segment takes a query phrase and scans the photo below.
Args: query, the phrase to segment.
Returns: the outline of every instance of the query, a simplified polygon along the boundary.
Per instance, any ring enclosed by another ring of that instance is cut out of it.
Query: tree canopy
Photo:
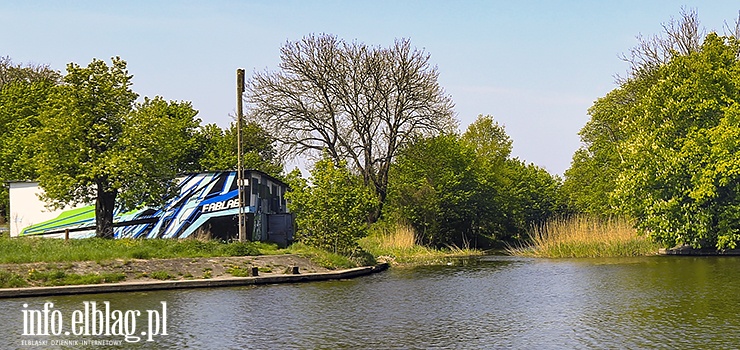
[[[276,177],[280,177],[283,170],[283,165],[275,146],[275,139],[263,128],[255,122],[250,122],[242,126],[243,168],[259,170]],[[231,123],[228,129],[222,129],[214,124],[205,125],[202,130],[203,152],[199,161],[201,170],[231,170],[237,168],[237,132],[235,123]]]
[[[531,226],[540,224],[562,211],[559,196],[560,180],[541,168],[510,157],[512,142],[502,126],[495,122],[491,116],[479,116],[477,120],[469,126],[463,135],[447,134],[430,137],[418,137],[402,149],[392,169],[388,208],[392,218],[411,225],[416,232],[418,241],[424,244],[438,246],[452,245],[463,246],[481,246],[485,241],[507,240],[524,234]]]
[[[103,237],[113,237],[113,213],[116,205],[123,209],[129,209],[136,205],[162,202],[175,186],[175,174],[189,165],[189,140],[197,130],[199,120],[189,103],[167,102],[158,97],[134,104],[138,95],[131,90],[131,77],[126,69],[126,62],[116,56],[109,67],[103,60],[94,59],[86,68],[70,62],[62,84],[54,88],[43,111],[39,116],[40,128],[29,140],[36,146],[33,161],[40,185],[45,191],[44,197],[52,206],[96,202],[96,235]]]
[[[9,57],[0,57],[0,183],[5,181],[24,180],[35,178],[35,169],[28,161],[33,155],[33,148],[23,141],[35,131],[39,124],[37,116],[43,110],[43,106],[53,87],[59,83],[60,74],[47,66],[39,65],[26,65],[13,63]],[[4,186],[0,186],[0,218],[5,218],[9,204],[8,191]]]
[[[644,51],[643,60],[636,60],[630,76],[621,82],[619,87],[597,101],[590,110],[591,119],[580,133],[585,146],[575,154],[572,166],[566,173],[565,189],[574,205],[582,211],[625,214],[635,219],[639,229],[669,247],[679,244],[689,244],[695,247],[735,248],[740,240],[740,170],[737,159],[739,129],[738,116],[740,96],[740,45],[736,36],[721,36],[713,32],[702,36],[694,13],[688,13],[678,22],[665,26],[667,39],[653,38],[651,43],[643,43],[636,49]]]

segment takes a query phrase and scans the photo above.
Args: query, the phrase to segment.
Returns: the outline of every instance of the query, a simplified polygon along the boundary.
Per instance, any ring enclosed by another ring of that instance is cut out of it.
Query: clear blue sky
[[[0,0],[0,56],[10,56],[15,62],[48,64],[62,72],[70,61],[85,66],[93,57],[108,60],[114,55],[127,60],[130,73],[134,75],[133,89],[142,96],[160,95],[167,99],[191,101],[204,122],[227,126],[235,110],[235,70],[245,67],[248,78],[254,70],[276,70],[279,62],[279,49],[287,41],[295,41],[310,33],[330,33],[349,41],[355,40],[372,45],[388,46],[397,38],[410,38],[413,45],[429,52],[440,73],[440,83],[453,98],[462,130],[480,114],[489,114],[505,126],[514,143],[513,155],[543,167],[555,174],[561,174],[569,167],[572,154],[581,145],[577,133],[588,119],[587,110],[595,100],[615,88],[614,75],[626,73],[628,66],[618,58],[637,43],[635,36],[657,34],[672,17],[678,18],[682,7],[696,9],[704,28],[722,33],[725,21],[732,24],[737,17],[740,3],[736,1],[510,1],[226,1],[52,1]]]

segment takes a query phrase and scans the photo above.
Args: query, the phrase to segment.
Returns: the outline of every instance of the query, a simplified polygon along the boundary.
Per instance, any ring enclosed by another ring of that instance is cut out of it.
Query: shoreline
[[[200,288],[210,288],[255,285],[287,283],[297,283],[332,280],[349,279],[368,275],[384,271],[389,267],[389,263],[380,263],[374,266],[368,266],[332,271],[290,274],[276,274],[263,276],[245,277],[224,277],[201,279],[185,280],[141,281],[95,284],[36,287],[0,288],[0,299],[26,297],[107,293],[162,290]]]

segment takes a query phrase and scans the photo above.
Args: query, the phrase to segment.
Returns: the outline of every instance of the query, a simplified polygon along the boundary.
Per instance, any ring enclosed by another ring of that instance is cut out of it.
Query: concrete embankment
[[[697,249],[690,246],[682,246],[678,247],[669,249],[661,248],[659,251],[659,255],[672,255],[695,256],[740,256],[740,249],[733,249],[719,250],[712,248],[703,248]]]
[[[387,262],[373,266],[361,267],[337,271],[310,273],[286,274],[265,276],[220,278],[210,279],[163,281],[128,282],[105,284],[46,287],[14,288],[6,288],[0,289],[0,298],[9,298],[81,294],[145,291],[192,288],[206,288],[253,285],[285,283],[295,283],[330,280],[347,279],[368,275],[386,270],[388,266]]]

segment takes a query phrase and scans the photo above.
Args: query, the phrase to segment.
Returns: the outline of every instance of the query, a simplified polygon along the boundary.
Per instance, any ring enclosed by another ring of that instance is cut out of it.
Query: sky
[[[244,68],[248,79],[256,71],[276,71],[280,62],[279,49],[287,42],[297,41],[309,34],[331,33],[346,41],[357,41],[373,46],[390,47],[397,38],[410,38],[412,45],[427,52],[439,72],[439,82],[455,103],[455,111],[462,132],[479,115],[490,115],[503,126],[513,141],[512,155],[561,176],[570,165],[572,155],[581,145],[578,132],[588,120],[588,108],[599,98],[616,88],[615,75],[625,75],[629,65],[619,58],[638,43],[636,37],[660,34],[663,24],[680,17],[682,8],[696,10],[703,27],[723,34],[725,25],[738,19],[740,3],[733,1],[673,1],[669,0],[607,1],[476,1],[346,0],[264,1],[230,0],[190,1],[64,1],[0,0],[0,56],[8,56],[16,63],[46,64],[62,72],[70,61],[85,66],[94,58],[107,60],[116,55],[127,61],[134,89],[141,96],[161,96],[167,100],[190,101],[204,123],[215,123],[224,128],[232,121],[236,108],[236,69]]]

